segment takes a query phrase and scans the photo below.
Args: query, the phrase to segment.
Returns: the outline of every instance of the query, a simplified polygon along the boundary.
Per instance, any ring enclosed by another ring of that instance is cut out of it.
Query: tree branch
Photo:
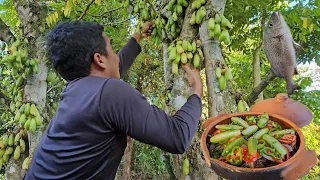
[[[98,15],[87,13],[89,15],[93,17],[101,17],[108,13],[110,13],[117,10],[124,8],[121,6],[121,7],[110,9]]]
[[[0,40],[5,42],[8,43],[13,36],[13,35],[10,30],[9,26],[6,25],[0,17]]]
[[[128,21],[134,18],[134,17],[126,19],[116,22],[115,22],[103,24],[103,26],[108,26],[113,25],[120,24],[124,22]]]
[[[261,81],[259,85],[255,87],[249,96],[247,102],[250,107],[255,101],[260,93],[268,86],[270,82],[276,78],[275,74],[270,70],[268,76],[262,81]]]
[[[86,7],[84,11],[78,19],[79,20],[80,20],[84,17],[88,10],[91,5],[93,4],[95,0],[92,0]]]

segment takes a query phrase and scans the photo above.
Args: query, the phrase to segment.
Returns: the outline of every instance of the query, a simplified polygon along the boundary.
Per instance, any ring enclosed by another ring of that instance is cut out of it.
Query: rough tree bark
[[[10,44],[11,39],[15,38],[14,37],[10,30],[10,27],[5,24],[1,18],[0,19],[0,41],[2,41],[6,43],[6,44]],[[10,104],[10,100],[6,95],[1,92],[0,93],[0,98],[3,98],[5,100],[5,104],[9,105]],[[0,105],[2,105],[1,103]]]
[[[24,37],[28,39],[29,43],[28,47],[29,53],[29,57],[35,57],[39,62],[39,71],[37,75],[32,75],[27,79],[27,83],[24,89],[24,100],[31,101],[35,103],[44,121],[46,118],[44,110],[46,100],[46,96],[47,82],[46,83],[48,68],[44,61],[46,56],[45,52],[44,29],[40,29],[43,27],[43,20],[46,15],[46,9],[42,6],[40,1],[32,0],[18,0],[14,1],[14,5],[20,19]],[[21,180],[25,173],[22,169],[21,163],[25,159],[14,160],[11,158],[6,168],[5,179],[16,180]],[[38,128],[36,132],[33,134],[28,133],[29,149],[29,155],[31,158],[41,138],[44,127],[44,122],[42,128]]]
[[[14,36],[13,35],[11,32],[9,27],[3,22],[1,18],[0,19],[0,41],[5,41],[3,42],[9,43],[10,39]]]
[[[200,29],[200,39],[202,43],[203,51],[205,59],[205,68],[208,93],[208,103],[209,117],[213,117],[218,115],[218,114],[236,112],[235,100],[229,91],[230,87],[228,83],[226,90],[220,91],[219,87],[219,83],[216,76],[215,71],[215,67],[217,62],[225,64],[225,61],[223,57],[219,42],[214,39],[210,39],[207,28],[208,18],[201,24]],[[202,158],[198,158],[198,166],[202,166],[201,169],[202,173],[197,176],[194,176],[193,179],[197,179],[200,177],[199,179],[218,179],[218,177],[213,170],[207,166],[204,162]],[[223,13],[225,8],[226,0],[212,0],[207,2],[206,7],[207,11],[207,15],[209,14],[211,9],[215,12]],[[198,155],[199,157],[200,155],[201,151]]]

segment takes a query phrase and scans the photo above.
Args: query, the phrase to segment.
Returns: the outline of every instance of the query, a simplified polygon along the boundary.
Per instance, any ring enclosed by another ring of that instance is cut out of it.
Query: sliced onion
[[[281,144],[289,150],[290,153],[291,151],[292,153],[293,149],[290,145],[286,144]]]
[[[273,161],[275,160],[271,157],[263,153],[262,156],[268,160]]]

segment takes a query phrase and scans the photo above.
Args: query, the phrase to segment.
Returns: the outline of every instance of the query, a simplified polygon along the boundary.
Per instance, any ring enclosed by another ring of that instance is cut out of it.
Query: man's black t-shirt
[[[191,140],[194,136],[201,112],[201,99],[196,95],[191,95],[187,101],[175,115],[169,116],[163,111],[154,106],[149,104],[145,98],[134,88],[128,84],[118,79],[87,76],[67,83],[66,87],[61,94],[61,99],[59,102],[57,111],[54,117],[50,122],[41,140],[33,157],[27,173],[24,179],[33,180],[38,179],[55,180],[59,179],[67,180],[72,179],[76,180],[89,179],[101,180],[108,179],[114,179],[120,161],[126,147],[126,139],[127,135],[139,141],[156,146],[170,153],[183,153],[190,144]],[[118,53],[120,61],[120,70],[121,74],[127,71],[141,50],[134,38],[131,38],[126,46]]]

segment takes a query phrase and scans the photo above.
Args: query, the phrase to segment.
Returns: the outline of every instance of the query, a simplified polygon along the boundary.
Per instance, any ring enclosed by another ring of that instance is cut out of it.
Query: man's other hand
[[[142,36],[145,38],[151,36],[152,30],[152,24],[153,26],[154,22],[145,22],[143,25],[141,32]]]
[[[186,65],[182,65],[182,68],[186,71],[188,79],[189,85],[192,89],[193,90],[192,94],[197,94],[201,99],[203,92],[203,86],[202,81],[200,76],[200,72],[195,68],[196,69],[191,70],[189,64],[184,64]]]

